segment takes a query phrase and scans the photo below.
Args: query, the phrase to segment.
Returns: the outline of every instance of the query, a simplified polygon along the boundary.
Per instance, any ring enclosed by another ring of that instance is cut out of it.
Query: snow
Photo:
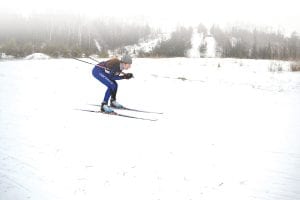
[[[148,53],[152,52],[152,51],[160,42],[168,40],[171,36],[171,33],[169,32],[165,32],[167,33],[160,33],[154,36],[150,36],[149,38],[141,39],[137,44],[125,46],[124,48],[119,48],[113,51],[109,50],[108,53],[110,57],[115,56],[121,57],[122,56],[121,52],[125,52],[124,51],[125,48],[127,53],[128,51],[128,54],[134,56],[134,57],[138,56],[139,52]]]
[[[130,71],[135,75],[135,79],[119,81],[118,101],[126,106],[140,109],[163,112],[165,114],[147,114],[125,111],[121,112],[137,116],[157,118],[157,122],[152,122],[78,111],[77,109],[98,109],[90,104],[100,103],[106,89],[90,75],[93,66],[70,59],[0,61],[0,200],[23,200],[108,199],[179,199],[205,199],[209,200],[226,199],[237,200],[258,199],[271,200],[276,199],[291,200],[300,199],[299,187],[300,183],[300,135],[299,115],[300,111],[300,72],[289,72],[289,63],[281,61],[205,58],[192,58],[152,59],[135,59]],[[268,68],[275,66],[274,61],[283,69],[279,72],[270,72]]]
[[[4,53],[0,53],[0,59],[12,59],[15,57],[11,55],[7,55]]]
[[[187,52],[187,57],[192,58],[200,58],[200,49],[201,44],[205,44],[206,46],[206,51],[201,57],[210,58],[215,58],[216,56],[216,42],[212,35],[209,34],[204,36],[203,33],[199,34],[197,28],[194,28],[191,40],[192,47]]]
[[[209,35],[205,37],[205,42],[207,45],[206,57],[211,58],[217,57],[216,56],[216,42],[214,38],[212,37],[214,36]]]
[[[192,36],[191,40],[192,48],[189,50],[188,50],[187,54],[189,58],[200,58],[200,53],[199,49],[201,44],[201,41],[203,37],[200,33],[199,35],[197,28],[195,28],[194,27]]]
[[[28,60],[39,59],[50,59],[50,56],[47,55],[42,53],[33,53],[33,54],[27,56],[24,58]]]

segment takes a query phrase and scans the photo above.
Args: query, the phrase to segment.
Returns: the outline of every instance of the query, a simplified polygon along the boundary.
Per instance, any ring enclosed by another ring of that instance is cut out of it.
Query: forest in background
[[[36,52],[44,53],[53,57],[80,57],[95,54],[101,57],[108,57],[108,51],[115,51],[129,45],[137,44],[141,41],[146,41],[158,37],[163,34],[161,30],[152,27],[146,23],[137,23],[133,20],[121,19],[110,17],[104,17],[96,19],[88,19],[80,15],[62,14],[33,14],[26,17],[14,14],[0,15],[0,53],[12,56],[18,58],[24,57]],[[212,25],[209,29],[199,22],[198,31],[204,37],[213,37],[216,42],[216,55],[219,57],[225,57],[259,59],[300,60],[300,38],[298,33],[294,32],[288,36],[279,31],[272,31],[265,29],[251,28],[234,26],[223,28],[217,25]],[[152,50],[147,52],[140,50],[135,53],[139,57],[185,57],[187,50],[191,48],[191,39],[193,32],[192,27],[179,26],[170,33],[170,37],[164,40],[160,40]],[[207,44],[203,42],[199,49],[202,54],[205,53]]]

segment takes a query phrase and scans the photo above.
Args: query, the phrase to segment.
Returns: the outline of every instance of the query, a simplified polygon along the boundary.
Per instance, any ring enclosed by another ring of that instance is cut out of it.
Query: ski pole
[[[78,59],[74,57],[71,58],[74,59],[78,61],[82,62],[96,66],[97,66],[106,70],[110,71],[110,69],[102,66],[98,64],[96,64],[82,60]],[[123,72],[122,71],[122,73],[123,73]]]
[[[94,58],[90,56],[89,57],[90,59],[98,63],[100,62]],[[126,73],[122,72],[120,73],[124,75]]]
[[[90,59],[96,62],[100,62],[94,58],[90,56],[89,57]]]
[[[89,57],[90,59],[98,63],[100,62],[94,58],[90,56]],[[125,75],[124,71],[123,73],[122,71],[121,74]]]
[[[72,57],[72,59],[76,59],[75,60],[83,62],[89,64],[100,67],[101,68],[105,69],[109,71],[110,71],[110,69],[97,64],[93,64],[93,63],[78,59],[74,57]],[[119,72],[124,75],[126,74],[123,72]]]
[[[96,64],[95,64],[82,60],[78,59],[74,57],[72,57],[72,59],[76,59],[75,60],[83,62],[88,64],[100,66]],[[100,67],[102,67],[101,65]]]

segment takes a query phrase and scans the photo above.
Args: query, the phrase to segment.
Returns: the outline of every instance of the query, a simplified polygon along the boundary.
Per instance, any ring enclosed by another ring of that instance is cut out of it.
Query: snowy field
[[[300,72],[289,72],[289,64],[285,62],[273,61],[226,59],[198,59],[174,58],[172,59],[135,59],[131,71],[135,75],[135,79],[119,81],[118,101],[126,106],[139,109],[162,112],[163,114],[148,114],[129,111],[117,111],[124,114],[159,119],[154,122],[80,111],[77,109],[99,109],[91,104],[100,104],[106,89],[90,74],[93,66],[70,59],[0,61],[0,200],[121,200],[219,200],[223,199],[238,200],[258,199],[263,200],[295,200],[300,198]],[[269,68],[280,65],[282,72],[270,72]]]

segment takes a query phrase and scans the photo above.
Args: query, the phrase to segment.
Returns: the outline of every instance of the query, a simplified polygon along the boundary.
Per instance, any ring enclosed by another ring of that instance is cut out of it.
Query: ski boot
[[[101,105],[101,112],[108,113],[112,113],[115,111],[109,107],[106,102],[103,102]]]
[[[111,100],[110,102],[110,106],[114,108],[120,109],[125,108],[115,100]]]

